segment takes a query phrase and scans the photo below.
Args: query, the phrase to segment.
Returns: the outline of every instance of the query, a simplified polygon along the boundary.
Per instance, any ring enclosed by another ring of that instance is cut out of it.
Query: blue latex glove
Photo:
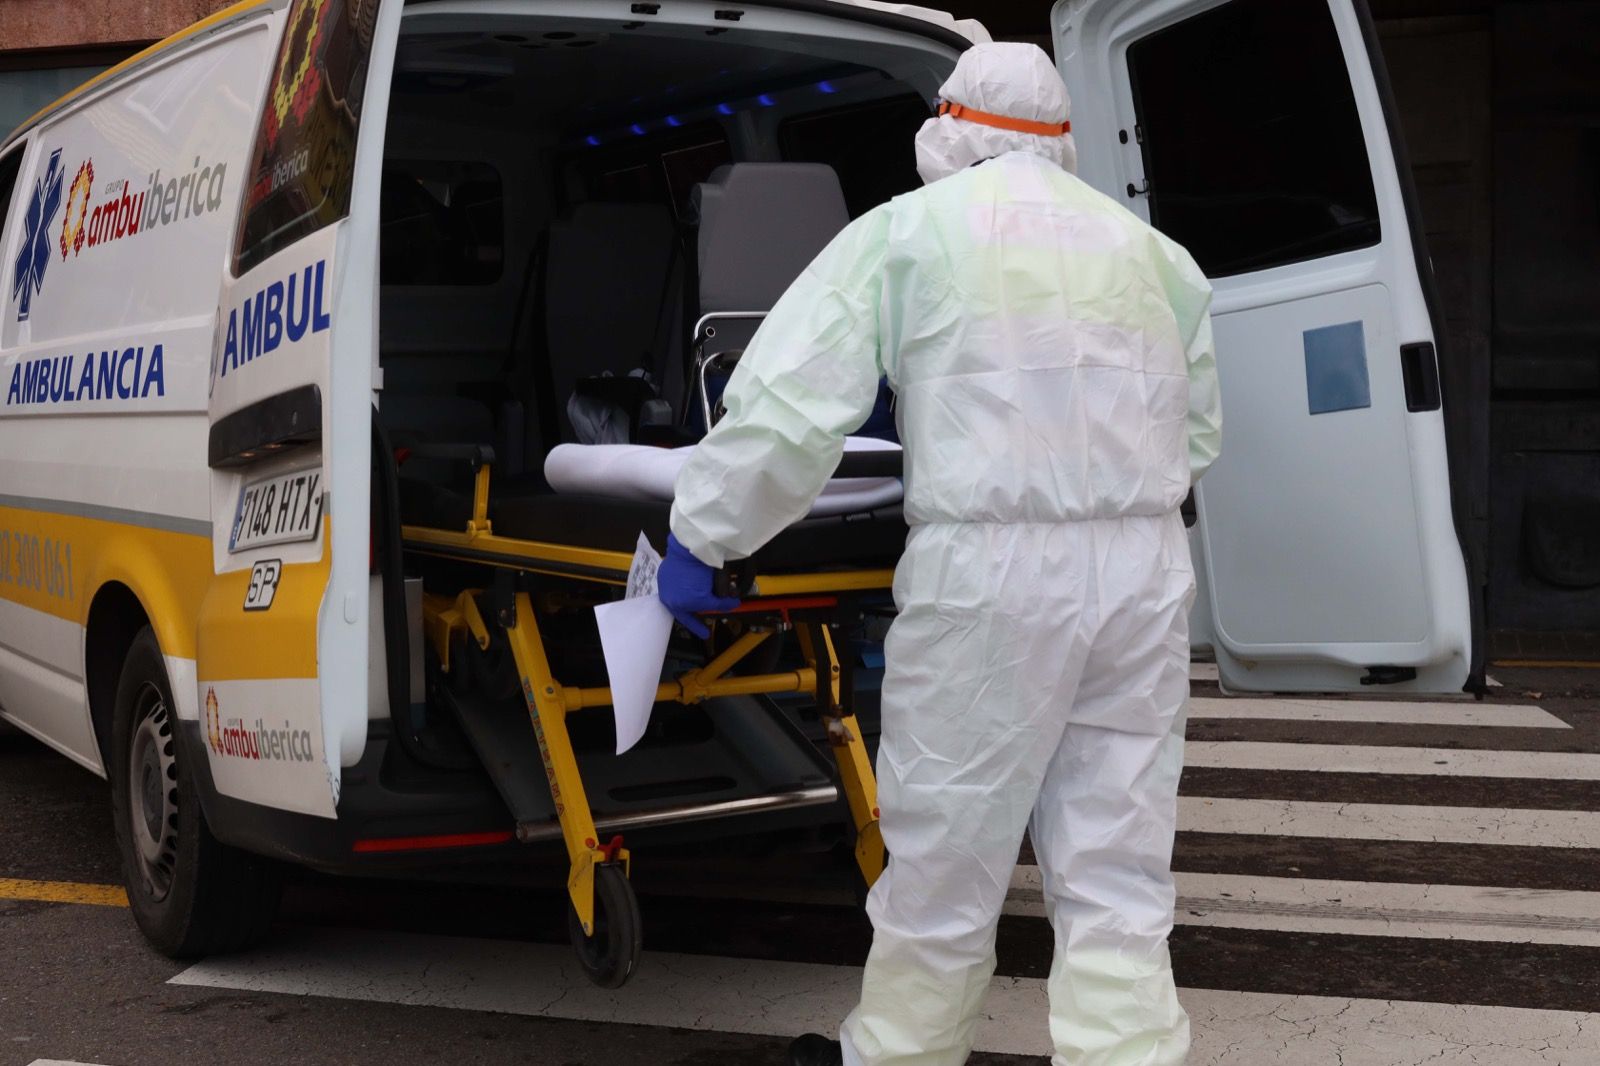
[[[658,570],[657,579],[659,599],[679,623],[702,639],[709,636],[709,627],[697,617],[698,613],[731,610],[741,605],[739,599],[714,595],[715,570],[701,561],[669,533],[666,554]]]

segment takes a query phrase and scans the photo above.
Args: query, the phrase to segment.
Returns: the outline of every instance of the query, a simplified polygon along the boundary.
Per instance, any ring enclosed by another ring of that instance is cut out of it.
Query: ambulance
[[[245,0],[105,72],[34,117],[0,147],[0,717],[107,780],[133,915],[154,947],[178,957],[241,949],[267,934],[286,865],[350,874],[418,876],[513,866],[564,835],[573,850],[574,942],[609,936],[599,968],[638,948],[615,894],[607,931],[584,906],[592,865],[611,867],[655,841],[814,834],[849,817],[817,722],[747,675],[724,677],[709,704],[655,717],[640,748],[615,756],[609,713],[579,710],[559,738],[527,722],[539,695],[508,666],[518,603],[555,612],[566,593],[497,575],[516,514],[544,540],[580,544],[521,567],[550,579],[598,574],[649,522],[551,504],[545,456],[592,430],[594,402],[629,439],[690,442],[714,416],[712,338],[733,343],[827,235],[916,182],[911,139],[962,51],[989,36],[980,24],[904,4],[840,0]],[[1226,446],[1189,507],[1200,586],[1193,631],[1229,690],[1450,692],[1483,684],[1481,612],[1455,521],[1431,273],[1381,57],[1365,0],[1060,0],[1048,14],[1085,180],[1185,244],[1212,279]],[[834,663],[833,698],[854,701],[868,735],[885,605],[866,596]],[[552,667],[596,677],[593,619],[571,611],[543,624]],[[571,739],[599,829],[575,846],[554,741]],[[777,641],[760,671],[827,694],[812,650]],[[885,525],[843,524],[850,543]]]

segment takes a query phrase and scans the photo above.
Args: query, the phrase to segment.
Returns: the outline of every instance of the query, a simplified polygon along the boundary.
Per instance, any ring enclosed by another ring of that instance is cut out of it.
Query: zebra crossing
[[[1560,716],[1532,703],[1228,698],[1207,694],[1194,698],[1187,770],[1180,799],[1174,964],[1196,1032],[1192,1066],[1382,1066],[1423,1060],[1443,1064],[1600,1066],[1600,766],[1600,716]],[[179,986],[417,1005],[547,1018],[780,1037],[836,1025],[855,999],[869,931],[841,882],[700,877],[641,886],[647,918],[647,958],[635,982],[617,993],[593,989],[579,975],[565,945],[483,936],[481,927],[349,927],[300,924],[263,952],[199,963],[171,978]],[[1002,918],[997,969],[977,1050],[1034,1064],[1049,1055],[1044,988],[1051,948],[1039,873],[1025,850]]]
[[[855,1002],[860,974],[850,967],[765,960],[740,960],[684,954],[658,954],[627,989],[611,993],[587,985],[565,947],[408,934],[302,931],[254,964],[220,961],[199,964],[173,979],[176,984],[247,992],[328,997],[597,1023],[704,1029],[777,1038],[834,1027]],[[1194,1025],[1193,1066],[1342,1063],[1357,1066],[1427,1061],[1508,1066],[1591,1063],[1594,1014],[1548,1010],[1184,988],[1180,993]],[[997,976],[992,983],[975,1050],[1034,1062],[1051,1052],[1045,1025],[1045,981],[1038,977]],[[1448,1057],[1450,1048],[1492,1047],[1501,1058]]]

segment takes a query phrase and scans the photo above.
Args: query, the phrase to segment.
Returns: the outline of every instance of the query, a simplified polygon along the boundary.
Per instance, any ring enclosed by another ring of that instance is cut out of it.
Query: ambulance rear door
[[[225,274],[212,362],[207,463],[211,470],[215,575],[205,600],[198,636],[199,693],[212,776],[220,793],[266,806],[326,818],[336,814],[342,769],[358,761],[366,743],[372,372],[376,339],[372,238],[358,236],[351,212],[360,180],[363,129],[383,126],[387,79],[370,76],[381,0],[288,0],[246,180],[237,236]]]
[[[1052,14],[1058,63],[1072,93],[1081,175],[1186,246],[1215,284],[1214,323],[1224,411],[1223,456],[1196,488],[1196,565],[1202,591],[1193,617],[1195,642],[1213,645],[1224,686],[1240,690],[1333,691],[1380,685],[1416,691],[1454,691],[1481,679],[1480,633],[1454,518],[1427,259],[1416,228],[1402,150],[1386,110],[1386,79],[1363,0],[1059,0]]]

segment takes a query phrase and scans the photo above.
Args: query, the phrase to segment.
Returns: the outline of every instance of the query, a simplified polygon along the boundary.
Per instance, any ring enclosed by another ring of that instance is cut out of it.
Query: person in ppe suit
[[[1032,44],[981,44],[964,54],[915,145],[924,186],[860,217],[829,245],[773,309],[729,382],[725,417],[700,444],[678,478],[660,597],[683,620],[730,606],[712,594],[713,569],[753,552],[805,513],[840,459],[844,438],[867,419],[883,374],[896,392],[910,535],[893,584],[898,613],[887,638],[878,775],[882,833],[891,861],[867,902],[875,933],[858,1007],[843,1024],[841,1045],[813,1034],[790,1049],[796,1066],[955,1066],[966,1061],[995,964],[996,929],[1025,832],[1030,829],[1056,943],[1048,987],[1056,1066],[1180,1066],[1190,1042],[1166,947],[1175,907],[1171,862],[1189,680],[1187,615],[1196,589],[1180,506],[1194,481],[1219,454],[1221,420],[1206,279],[1186,251],[1075,177],[1067,91],[1047,56]]]

